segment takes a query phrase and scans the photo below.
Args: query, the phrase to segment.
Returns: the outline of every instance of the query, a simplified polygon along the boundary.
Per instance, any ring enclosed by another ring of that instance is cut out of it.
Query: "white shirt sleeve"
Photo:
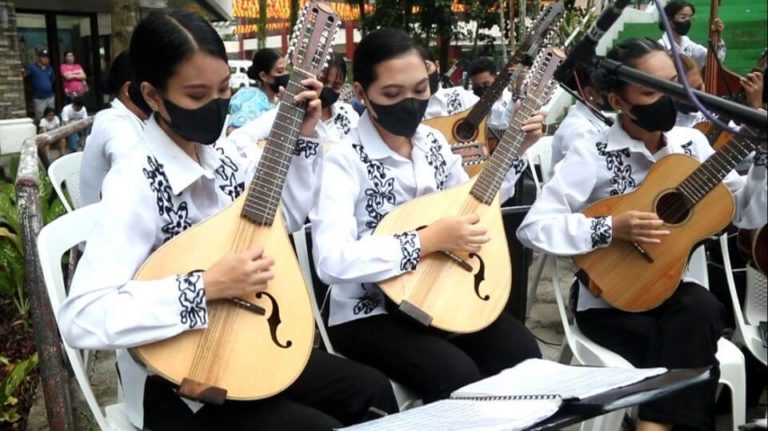
[[[323,152],[318,141],[314,138],[298,137],[296,146],[291,164],[288,171],[281,199],[285,223],[289,232],[294,232],[301,228],[306,222],[309,212],[313,205],[318,184],[318,170],[322,163],[322,156]]]
[[[254,158],[254,152],[259,152],[257,145],[259,141],[267,139],[271,131],[278,110],[275,108],[264,113],[255,119],[234,130],[226,139],[233,143],[242,157],[249,158]]]
[[[61,118],[64,123],[67,123],[70,119],[70,114],[72,110],[71,105],[66,105],[62,110],[61,114]]]
[[[322,281],[328,284],[376,282],[396,276],[415,268],[420,256],[420,245],[418,235],[413,231],[387,236],[377,236],[367,235],[360,237],[355,216],[355,204],[360,192],[361,179],[357,178],[355,167],[344,152],[352,149],[335,146],[329,150],[322,165],[320,179],[320,184],[315,205],[310,215],[312,226],[314,257],[318,275]],[[344,142],[340,145],[349,146],[349,142]]]
[[[136,190],[135,184],[126,184],[126,177],[112,170],[104,183],[104,195],[99,210],[101,214],[88,239],[84,254],[79,262],[68,297],[60,309],[58,321],[63,337],[71,347],[87,349],[110,349],[131,347],[169,338],[187,330],[205,328],[207,324],[207,309],[201,271],[177,275],[153,281],[132,281],[136,272],[153,250],[158,229],[154,198],[148,194],[125,193],[125,190]]]
[[[504,89],[501,97],[493,105],[487,121],[488,126],[497,129],[501,129],[503,130],[508,128],[514,111],[514,103],[512,100],[512,94],[508,89]]]
[[[580,212],[587,202],[597,181],[596,173],[597,167],[581,145],[574,145],[561,163],[556,166],[554,176],[544,187],[517,231],[517,237],[525,246],[543,252],[560,256],[569,256],[583,254],[608,245],[612,239],[611,217],[590,218]]]

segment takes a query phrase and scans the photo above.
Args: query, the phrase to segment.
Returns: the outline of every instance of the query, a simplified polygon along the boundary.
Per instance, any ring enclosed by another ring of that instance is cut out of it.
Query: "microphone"
[[[624,9],[632,0],[618,0],[609,7],[605,9],[590,29],[578,43],[576,44],[562,64],[558,67],[554,74],[554,78],[561,83],[565,83],[572,79],[573,72],[576,65],[581,64],[589,64],[596,55],[595,50],[599,41],[603,36],[620,17]]]

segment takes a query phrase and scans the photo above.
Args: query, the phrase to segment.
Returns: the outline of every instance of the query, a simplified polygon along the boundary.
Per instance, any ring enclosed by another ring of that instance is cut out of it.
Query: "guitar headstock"
[[[337,30],[340,24],[340,20],[335,11],[330,5],[322,1],[313,1],[306,6],[298,17],[292,34],[289,48],[286,56],[288,61],[294,68],[313,76],[319,75],[326,65]]]
[[[531,98],[543,104],[551,97],[557,84],[553,77],[555,72],[558,67],[565,59],[565,54],[561,49],[554,47],[548,47],[540,52],[534,61],[530,69],[526,79],[526,98]]]

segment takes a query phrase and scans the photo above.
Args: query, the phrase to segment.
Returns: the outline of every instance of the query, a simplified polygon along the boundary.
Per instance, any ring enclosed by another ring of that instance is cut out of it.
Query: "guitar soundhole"
[[[473,140],[476,136],[477,132],[477,128],[468,121],[466,120],[461,120],[456,126],[454,130],[454,134],[459,141],[466,141]]]
[[[665,223],[673,225],[681,223],[688,217],[690,210],[688,203],[683,194],[676,190],[674,191],[670,191],[662,195],[656,202],[656,213]]]

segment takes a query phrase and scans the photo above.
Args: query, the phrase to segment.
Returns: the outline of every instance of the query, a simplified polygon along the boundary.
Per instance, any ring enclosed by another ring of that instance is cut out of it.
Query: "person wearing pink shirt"
[[[73,51],[66,51],[64,56],[66,62],[60,65],[60,71],[62,78],[64,92],[67,98],[72,99],[77,96],[83,95],[87,90],[85,82],[86,76],[83,67],[79,64],[75,63],[75,59]]]

